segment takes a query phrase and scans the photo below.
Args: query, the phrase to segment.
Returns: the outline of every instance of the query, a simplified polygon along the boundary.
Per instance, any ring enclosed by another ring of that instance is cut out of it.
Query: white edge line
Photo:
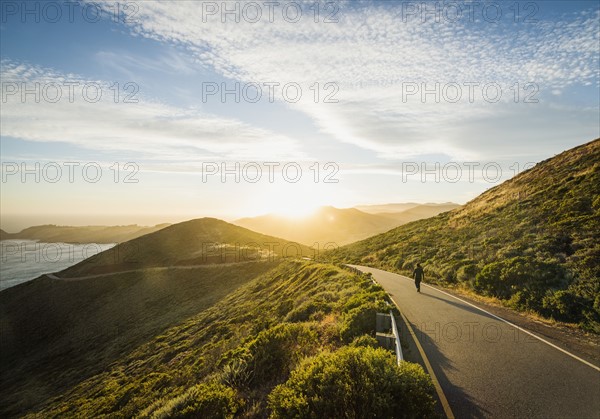
[[[437,288],[423,282],[422,284],[432,289],[456,299],[485,313],[527,334],[552,347],[575,359],[596,370],[600,373],[600,367],[599,367],[556,345],[519,326],[482,308],[475,305],[469,302]],[[407,280],[411,281],[411,279],[403,275],[395,274]]]

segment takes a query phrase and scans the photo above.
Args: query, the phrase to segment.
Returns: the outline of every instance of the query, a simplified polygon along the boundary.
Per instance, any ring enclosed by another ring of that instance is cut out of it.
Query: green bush
[[[310,319],[314,315],[318,313],[326,314],[331,312],[333,304],[328,302],[321,299],[315,299],[313,300],[309,300],[304,302],[297,307],[290,311],[287,315],[284,320],[290,322],[295,322],[306,321]]]
[[[483,267],[481,271],[476,277],[474,285],[476,291],[503,299],[510,299],[513,294],[520,290],[526,290],[531,294],[541,293],[542,295],[550,288],[557,288],[566,285],[566,281],[564,269],[559,265],[554,263],[542,262],[529,257],[515,257],[509,259],[491,263]]]
[[[345,347],[333,353],[325,353],[308,360],[292,373],[288,381],[276,387],[271,393],[268,400],[272,418],[428,418],[434,416],[433,384],[419,365],[404,362],[398,367],[394,356],[390,352],[380,348],[362,347]]]
[[[271,382],[280,382],[286,379],[290,372],[299,362],[303,358],[315,353],[319,344],[317,333],[306,324],[300,323],[282,323],[261,332],[255,337],[247,341],[240,347],[226,353],[220,362],[223,366],[223,381],[241,387],[250,384],[259,386]]]
[[[377,339],[369,335],[361,335],[363,336],[356,337],[350,344],[350,346],[357,347],[370,347],[375,348],[379,347],[379,345]]]
[[[581,297],[568,290],[560,290],[544,297],[542,304],[546,314],[557,320],[569,322],[578,322],[582,320],[582,312],[591,305],[591,304]]]
[[[478,272],[477,264],[470,263],[462,266],[458,269],[457,274],[457,280],[460,282],[468,282],[474,280]]]
[[[366,334],[374,335],[376,324],[376,313],[381,312],[386,312],[388,309],[383,299],[376,302],[368,302],[358,306],[345,313],[343,317],[340,329],[340,335],[343,341],[349,343],[356,337]]]
[[[211,383],[207,384],[200,384],[193,387],[180,396],[165,402],[149,416],[155,419],[170,418],[196,418],[200,417],[211,418],[233,418],[235,414],[240,408],[242,404],[240,400],[236,398],[236,392],[229,387],[220,384]]]

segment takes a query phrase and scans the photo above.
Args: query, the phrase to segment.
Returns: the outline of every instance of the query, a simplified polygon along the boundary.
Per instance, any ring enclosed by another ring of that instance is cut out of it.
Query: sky
[[[210,216],[228,220],[268,213],[302,215],[323,204],[339,207],[398,202],[465,202],[540,161],[600,136],[600,14],[598,1],[477,2],[343,1],[302,2],[82,1],[66,2],[2,1],[0,13],[1,112],[0,147],[2,165],[1,226],[11,232],[35,224],[154,224]]]

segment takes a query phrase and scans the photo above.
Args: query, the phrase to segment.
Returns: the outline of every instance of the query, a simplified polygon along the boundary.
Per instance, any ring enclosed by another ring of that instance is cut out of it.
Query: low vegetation
[[[41,406],[51,398],[61,395],[78,383],[101,372],[143,343],[209,308],[240,287],[276,266],[275,262],[164,270],[150,269],[140,272],[123,273],[91,279],[67,281],[42,278],[7,289],[0,293],[0,352],[2,356],[2,367],[0,371],[0,416],[11,415]]]
[[[496,187],[489,190],[459,209],[405,225],[391,231],[339,249],[330,255],[331,260],[364,264],[408,274],[412,272],[417,262],[424,264],[427,280],[451,287],[464,287],[481,294],[502,300],[506,305],[519,310],[532,311],[548,318],[577,324],[585,330],[600,333],[600,242],[597,235],[600,230],[600,140],[596,140],[538,164],[533,168]]]
[[[365,275],[358,275],[332,265],[298,260],[283,261],[245,282],[215,303],[198,308],[197,313],[160,332],[122,353],[103,369],[76,382],[64,390],[27,409],[25,392],[14,393],[4,385],[2,400],[10,399],[12,404],[3,406],[3,417],[28,412],[31,417],[94,417],[106,415],[112,417],[194,418],[199,417],[290,417],[359,417],[367,406],[374,408],[375,417],[427,417],[433,414],[433,387],[420,366],[407,363],[398,368],[393,352],[374,348],[375,311],[390,310],[385,292]],[[332,398],[317,400],[321,386],[326,388]],[[352,407],[349,403],[356,396],[369,405]],[[55,357],[51,362],[56,369],[59,362],[69,365],[68,358]],[[90,346],[72,348],[86,355]],[[88,352],[89,362],[93,362],[93,352]],[[50,365],[39,365],[43,370]]]
[[[277,386],[268,397],[273,418],[392,418],[396,417],[419,418],[432,417],[434,410],[433,401],[430,394],[431,380],[418,365],[406,362],[399,366],[386,350],[380,348],[347,346],[335,352],[325,352],[316,357],[308,359],[294,371],[286,382]]]

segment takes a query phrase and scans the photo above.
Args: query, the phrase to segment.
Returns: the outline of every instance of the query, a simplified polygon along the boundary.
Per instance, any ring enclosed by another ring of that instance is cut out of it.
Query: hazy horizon
[[[87,215],[73,216],[69,215],[55,216],[32,215],[28,216],[24,216],[16,214],[3,214],[0,218],[0,229],[10,233],[16,233],[28,227],[43,225],[76,226],[106,226],[127,225],[152,226],[165,223],[172,224],[198,218],[208,217],[221,219],[225,221],[230,222],[243,218],[267,215],[282,215],[293,219],[297,216],[282,214],[275,212],[268,212],[266,213],[247,214],[241,213],[237,215],[217,214],[208,214],[166,215],[142,215],[142,216],[127,214],[121,215],[116,214],[110,215]],[[394,202],[380,203],[359,204],[343,208],[332,206],[339,209],[346,209],[374,205],[383,205],[396,204],[401,202]],[[464,205],[454,202],[436,202],[428,201],[426,202],[410,202],[418,205],[437,204],[443,204],[450,203]],[[331,206],[329,205],[324,205],[304,214],[307,216],[311,215],[319,208]]]
[[[270,213],[302,215],[327,204],[343,209],[357,205],[397,202],[465,202],[536,163],[600,136],[599,119],[597,26],[600,12],[595,2],[552,2],[490,5],[450,3],[427,10],[412,2],[337,2],[322,3],[320,9],[303,2],[262,10],[259,3],[232,3],[233,11],[221,10],[219,3],[137,2],[117,13],[111,2],[73,4],[73,8],[33,5],[30,13],[20,9],[19,3],[6,2],[0,28],[2,94],[1,141],[3,226],[10,230],[29,224],[50,223],[71,224],[162,223],[209,215],[227,220]]]

